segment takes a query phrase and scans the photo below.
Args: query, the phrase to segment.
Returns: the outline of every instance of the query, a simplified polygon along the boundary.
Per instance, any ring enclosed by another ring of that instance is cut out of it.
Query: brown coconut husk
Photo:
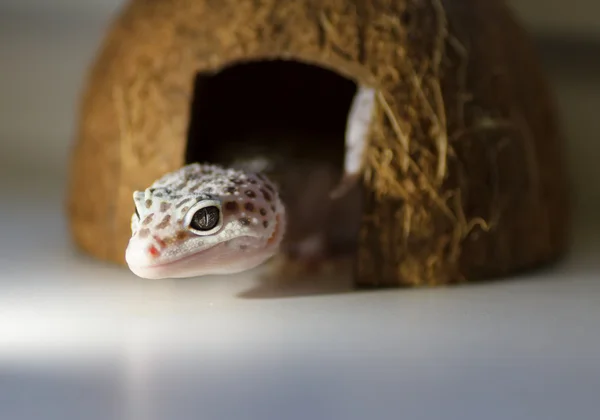
[[[419,0],[324,0],[320,1],[178,0],[155,2],[132,0],[113,24],[91,71],[82,103],[77,143],[73,154],[68,217],[75,242],[85,251],[101,259],[123,263],[132,209],[131,191],[144,188],[155,179],[185,163],[196,74],[212,74],[237,64],[278,59],[300,62],[327,69],[358,84],[377,88],[377,100],[362,177],[363,209],[353,280],[357,287],[383,287],[437,285],[509,274],[556,260],[567,249],[569,228],[568,198],[561,132],[548,86],[530,40],[501,0]]]

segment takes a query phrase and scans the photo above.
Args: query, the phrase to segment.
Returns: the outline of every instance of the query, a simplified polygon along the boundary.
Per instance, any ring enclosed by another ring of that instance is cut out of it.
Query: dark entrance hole
[[[345,150],[345,132],[348,114],[356,91],[355,83],[329,70],[299,62],[275,60],[237,64],[213,74],[202,73],[196,76],[185,162],[207,162],[228,165],[248,159],[265,158],[272,163],[266,174],[280,186],[280,195],[286,206],[286,251],[293,254],[295,246],[322,232],[326,238],[328,253],[350,253],[355,249],[360,217],[360,195],[356,192],[340,200],[330,200],[329,194],[342,176]]]
[[[333,72],[320,67],[293,61],[276,60],[251,62],[232,65],[216,73],[202,73],[196,76],[185,159],[187,163],[196,162],[210,162],[226,164],[234,158],[242,158],[246,155],[264,154],[289,159],[325,159],[341,167],[343,163],[345,125],[352,99],[356,91],[355,83]]]

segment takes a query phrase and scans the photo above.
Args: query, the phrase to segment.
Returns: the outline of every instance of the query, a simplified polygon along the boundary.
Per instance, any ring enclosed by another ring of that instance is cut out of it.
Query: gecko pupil
[[[218,208],[215,206],[209,206],[200,209],[196,211],[190,223],[190,227],[196,230],[205,231],[213,229],[219,222],[220,213]]]

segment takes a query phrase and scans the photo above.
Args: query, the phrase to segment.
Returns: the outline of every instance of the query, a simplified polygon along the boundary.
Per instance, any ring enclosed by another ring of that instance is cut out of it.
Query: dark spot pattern
[[[254,212],[255,209],[253,204],[249,202],[245,203],[245,206],[244,206],[246,210],[250,212]]]
[[[264,197],[266,201],[270,202],[272,199],[271,194],[264,189],[262,189],[260,190]]]
[[[171,204],[167,202],[161,202],[160,209],[161,212],[166,212],[171,206]]]
[[[240,218],[239,221],[242,226],[248,226],[250,224],[250,220],[248,218],[244,217],[245,218]]]
[[[148,210],[152,205],[152,200],[148,199],[145,202],[145,206]]]
[[[267,214],[267,210],[263,208],[259,208],[261,209],[259,211],[260,215],[265,216]]]
[[[161,222],[155,227],[158,229],[163,229],[167,227],[170,221],[171,217],[170,215],[165,215]]]
[[[233,201],[229,201],[225,203],[225,206],[224,206],[227,211],[231,211],[233,212],[238,211],[239,207],[238,208],[238,203]]]
[[[256,193],[254,191],[250,190],[246,190],[245,192],[246,196],[248,196],[250,198],[254,198],[256,197]]]
[[[268,221],[264,220],[266,221],[263,221],[263,224],[264,228],[268,228],[269,224]]]
[[[145,238],[149,236],[150,234],[150,230],[147,228],[143,228],[145,229],[141,229],[138,234],[140,238]]]
[[[154,215],[154,213],[151,213],[143,220],[142,225],[146,226],[150,224],[152,222]]]
[[[226,188],[226,192],[230,194],[234,194],[235,193],[237,189],[235,187],[231,187],[231,186]]]

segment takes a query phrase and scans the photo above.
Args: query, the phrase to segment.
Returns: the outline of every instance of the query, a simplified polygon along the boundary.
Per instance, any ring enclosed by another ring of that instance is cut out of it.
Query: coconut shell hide
[[[362,174],[362,213],[353,281],[357,287],[382,287],[436,285],[511,274],[555,260],[566,251],[568,240],[568,198],[561,135],[551,95],[531,42],[501,0],[260,0],[132,0],[112,25],[91,71],[81,108],[78,137],[72,158],[68,210],[71,230],[77,245],[97,258],[122,263],[130,232],[133,190],[144,189],[164,173],[178,168],[191,159],[209,161],[204,143],[214,141],[200,132],[191,146],[192,102],[203,103],[203,87],[197,82],[234,66],[241,76],[246,66],[262,62],[265,76],[255,67],[247,85],[268,84],[274,73],[268,71],[269,65],[297,65],[291,84],[303,87],[303,66],[316,68],[339,82],[338,94],[320,114],[343,115],[350,97],[344,83],[376,87],[377,97]],[[223,111],[224,126],[238,126],[244,112],[232,106],[248,96],[241,87],[221,93],[237,112]],[[342,146],[329,147],[326,140],[312,146],[343,152],[343,132],[332,136]],[[270,142],[286,142],[282,132]],[[335,98],[341,98],[340,110],[334,110]],[[226,150],[227,136],[218,143]]]

